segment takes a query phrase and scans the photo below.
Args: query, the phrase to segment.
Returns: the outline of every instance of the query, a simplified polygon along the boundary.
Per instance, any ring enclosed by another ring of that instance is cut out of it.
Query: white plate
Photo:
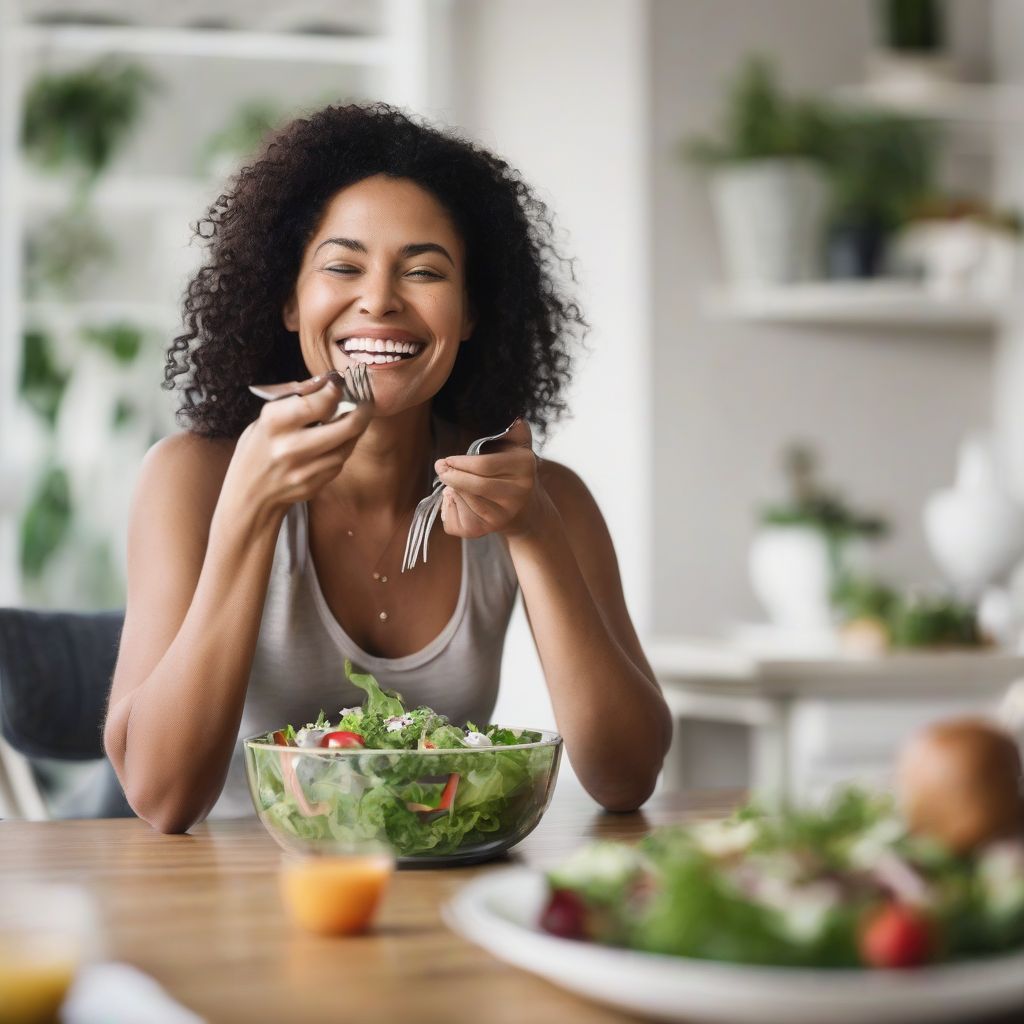
[[[541,931],[536,924],[547,895],[544,877],[521,867],[487,874],[464,886],[442,912],[449,927],[499,958],[589,998],[659,1020],[717,1022],[721,1024],[762,1024],[784,1020],[789,1024],[891,1024],[975,1020],[983,1014],[1024,1006],[1024,953],[973,962],[901,972],[750,967],[623,950],[557,938]]]

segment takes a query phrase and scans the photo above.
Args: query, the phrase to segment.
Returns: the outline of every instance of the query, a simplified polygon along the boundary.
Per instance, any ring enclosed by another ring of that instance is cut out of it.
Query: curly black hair
[[[434,412],[453,423],[485,433],[523,415],[544,435],[550,423],[565,412],[564,389],[569,379],[571,338],[588,327],[577,303],[569,300],[556,280],[556,269],[566,266],[573,281],[572,263],[554,249],[551,217],[544,203],[506,162],[457,134],[431,127],[384,103],[331,106],[294,120],[275,133],[252,164],[242,168],[193,228],[208,247],[207,259],[185,289],[183,312],[185,332],[175,338],[167,353],[163,388],[182,391],[178,417],[192,432],[208,437],[237,437],[258,414],[261,403],[247,389],[248,383],[286,381],[308,377],[296,336],[282,325],[282,308],[292,292],[306,246],[330,200],[343,188],[376,174],[411,180],[433,194],[450,214],[466,245],[467,290],[476,321],[473,344],[461,346],[451,375],[434,400]]]

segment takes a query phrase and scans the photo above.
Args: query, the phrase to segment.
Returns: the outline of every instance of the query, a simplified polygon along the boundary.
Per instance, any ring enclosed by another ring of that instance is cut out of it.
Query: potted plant
[[[934,186],[938,134],[934,128],[895,115],[864,111],[836,112],[829,140],[828,167],[830,190],[826,251],[827,276],[838,279],[876,277],[882,270],[888,242],[898,227],[907,221],[912,210]]]
[[[989,641],[979,625],[979,616],[973,605],[941,592],[932,593],[916,590],[901,592],[870,576],[850,577],[843,580],[834,595],[834,604],[841,621],[840,642],[847,653],[858,655],[878,655],[892,649],[978,648]]]
[[[70,171],[79,176],[82,190],[86,191],[106,168],[137,122],[146,96],[156,88],[156,79],[142,66],[105,59],[69,72],[40,74],[30,85],[24,103],[22,130],[22,143],[28,157],[45,170]]]
[[[868,77],[875,91],[895,100],[913,103],[925,99],[932,93],[949,85],[956,77],[954,64],[947,50],[945,0],[878,0],[880,47],[868,56]]]
[[[237,169],[241,160],[252,155],[271,131],[284,120],[284,110],[272,100],[255,99],[241,104],[230,116],[222,127],[208,138],[203,145],[197,159],[198,169],[201,175],[216,178],[225,178]]]
[[[832,596],[846,576],[861,570],[867,559],[866,543],[884,536],[888,526],[881,517],[853,510],[837,493],[823,486],[817,478],[817,461],[813,450],[803,445],[791,445],[785,452],[783,465],[789,488],[788,500],[762,509],[761,523],[751,547],[749,566],[753,589],[775,625],[800,631],[830,629],[833,624]]]
[[[791,98],[781,91],[771,62],[754,54],[749,57],[730,86],[722,127],[717,136],[692,138],[683,142],[682,152],[688,160],[712,171],[712,194],[727,272],[739,287],[780,284],[819,276],[821,236],[826,192],[821,166],[827,151],[828,118],[823,107],[811,101]]]
[[[900,234],[898,249],[901,261],[921,274],[925,289],[943,299],[953,299],[968,296],[1002,301],[1017,291],[1019,280],[1021,240],[1024,235],[1024,223],[1019,212],[1009,208],[996,208],[984,200],[941,194],[921,203],[913,212]]]

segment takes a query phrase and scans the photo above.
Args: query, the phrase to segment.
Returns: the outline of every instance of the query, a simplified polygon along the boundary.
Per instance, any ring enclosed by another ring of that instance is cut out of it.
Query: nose
[[[395,286],[393,276],[383,268],[366,273],[363,278],[363,287],[359,300],[360,312],[374,318],[382,318],[388,314],[401,311],[402,303]]]

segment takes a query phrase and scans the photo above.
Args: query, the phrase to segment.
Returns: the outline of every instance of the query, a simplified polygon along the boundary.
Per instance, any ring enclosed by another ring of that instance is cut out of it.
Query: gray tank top
[[[290,507],[278,537],[238,739],[292,724],[298,727],[313,720],[321,708],[333,718],[342,707],[361,704],[365,694],[346,680],[343,663],[348,657],[357,667],[374,675],[383,688],[399,692],[408,707],[429,706],[458,724],[487,722],[496,702],[504,640],[517,592],[517,578],[507,548],[498,534],[462,541],[461,583],[455,611],[441,633],[420,651],[395,659],[376,657],[359,648],[334,617],[322,592],[309,550],[307,505],[299,503]],[[233,755],[222,794],[208,817],[212,818],[240,817],[254,814],[247,783],[241,742]]]

